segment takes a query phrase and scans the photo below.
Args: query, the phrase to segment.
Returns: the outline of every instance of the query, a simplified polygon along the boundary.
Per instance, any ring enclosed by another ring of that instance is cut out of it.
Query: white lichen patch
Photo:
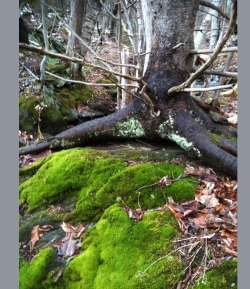
[[[127,137],[141,137],[145,135],[145,134],[144,130],[141,124],[138,120],[134,118],[127,119],[129,120],[117,124],[117,134],[118,136]]]
[[[173,141],[183,149],[186,151],[193,152],[196,156],[200,158],[202,156],[201,153],[198,148],[195,147],[193,143],[188,141],[185,137],[181,136],[174,132],[172,132],[168,134],[168,138]]]
[[[178,131],[172,132],[174,131],[170,132],[167,130],[168,124],[169,123],[163,122],[159,127],[158,133],[159,133],[162,138],[169,139],[176,143],[179,146],[186,151],[193,152],[196,156],[200,158],[201,157],[201,153],[198,148],[195,147],[193,143],[189,141],[184,137],[178,134]]]
[[[189,151],[193,146],[193,143],[191,142],[187,142],[189,141],[185,138],[179,135],[174,132],[172,132],[168,134],[168,138],[173,141],[177,144],[182,148],[185,150]]]

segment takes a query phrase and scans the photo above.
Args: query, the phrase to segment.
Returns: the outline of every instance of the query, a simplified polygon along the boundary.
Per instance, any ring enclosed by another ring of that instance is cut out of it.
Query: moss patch
[[[140,206],[145,209],[157,207],[165,203],[169,195],[177,201],[193,199],[196,182],[189,178],[180,180],[167,187],[162,187],[157,184],[162,177],[167,175],[173,178],[178,177],[183,171],[184,168],[164,162],[158,163],[143,163],[132,166],[128,166],[122,158],[117,158],[105,152],[89,149],[82,149],[80,148],[61,151],[51,155],[39,163],[27,170],[32,172],[38,167],[38,171],[29,179],[24,182],[20,185],[20,204],[27,203],[30,212],[41,207],[45,207],[49,204],[63,201],[73,197],[77,200],[73,218],[80,221],[84,220],[97,219],[105,209],[119,200],[134,208]]]
[[[33,260],[29,263],[22,261],[20,265],[19,284],[20,289],[45,289],[46,287],[43,282],[45,281],[50,270],[54,260],[55,256],[55,250],[52,248],[47,248],[42,250],[41,250],[37,256],[35,256]]]
[[[218,267],[213,269],[206,274],[205,277],[204,281],[199,280],[197,286],[196,284],[192,289],[227,289],[231,288],[236,289],[237,287],[237,261],[235,260],[231,260],[229,261],[225,261]]]
[[[116,204],[107,209],[100,220],[96,225],[89,233],[83,244],[83,253],[72,261],[66,268],[63,278],[59,287],[70,289],[101,289],[105,288],[114,289],[155,289],[172,288],[176,285],[182,274],[182,266],[180,261],[176,256],[170,255],[152,266],[143,275],[139,273],[143,271],[154,261],[170,252],[171,248],[171,240],[177,236],[178,229],[175,221],[169,213],[165,212],[152,212],[146,215],[142,221],[136,224],[128,218],[127,213]]]
[[[126,166],[122,161],[114,159],[110,157],[106,157],[96,151],[89,149],[70,149],[72,150],[67,150],[56,153],[43,164],[35,175],[20,185],[20,203],[28,202],[29,211],[31,211],[37,208],[72,196],[72,194],[77,194],[81,188],[89,183],[91,179],[90,179],[93,168],[100,171],[103,170],[106,177],[108,177],[124,167]],[[99,181],[105,182],[105,178]],[[98,178],[98,174],[94,177]],[[108,167],[112,164],[111,168]]]
[[[95,172],[93,174],[93,182],[90,180],[91,185],[82,189],[76,207],[76,215],[82,220],[97,217],[102,213],[105,208],[119,200],[131,207],[136,208],[140,206],[145,209],[154,208],[164,204],[169,196],[173,197],[177,201],[193,199],[195,186],[197,184],[190,179],[180,180],[168,187],[162,187],[157,184],[162,177],[168,175],[174,178],[180,175],[183,171],[181,167],[162,162],[164,163],[145,163],[126,168],[114,175],[110,177],[106,183],[95,183],[99,181],[95,176],[100,175]]]
[[[122,158],[118,158],[108,153],[91,149],[82,149],[80,148],[61,151],[53,154],[29,168],[22,170],[33,173],[38,167],[38,171],[29,179],[24,182],[20,185],[20,204],[27,203],[29,212],[41,207],[45,207],[53,203],[61,202],[69,198],[73,198],[77,200],[73,218],[80,221],[84,220],[97,219],[105,209],[119,200],[134,208],[140,206],[145,209],[157,207],[165,203],[169,195],[177,201],[193,199],[196,182],[189,178],[180,180],[167,187],[162,187],[157,184],[162,177],[167,175],[173,178],[178,177],[183,171],[184,168],[164,162],[158,163],[143,163],[132,166],[128,166]]]
[[[76,112],[78,106],[86,104],[93,94],[92,89],[81,85],[66,85],[62,88],[54,88],[51,96],[50,97],[51,103],[46,103],[47,107],[42,110],[41,115],[41,120],[40,125],[42,132],[54,134],[66,128],[68,124],[70,124],[78,121],[78,116]],[[35,96],[31,95],[22,95],[19,100],[19,116],[20,129],[29,132],[33,133],[37,131],[38,119],[38,113],[35,108],[40,103],[39,99]]]

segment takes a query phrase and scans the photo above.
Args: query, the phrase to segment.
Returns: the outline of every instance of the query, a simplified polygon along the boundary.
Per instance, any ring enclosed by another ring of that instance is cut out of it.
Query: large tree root
[[[43,142],[30,145],[31,146],[21,147],[19,150],[19,155],[32,154],[40,152],[47,149],[54,149],[54,150],[72,147],[80,145],[85,145],[91,142],[92,140],[97,141],[103,139],[107,139],[122,138],[126,137],[126,133],[122,134],[121,132],[119,135],[119,123],[121,123],[127,119],[138,113],[139,110],[142,110],[142,106],[139,101],[135,100],[135,101],[122,110],[101,118],[85,122],[74,127],[66,130]]]
[[[206,131],[203,127],[196,122],[194,120],[187,111],[181,110],[176,112],[174,117],[175,121],[175,128],[178,132],[179,135],[186,139],[187,143],[186,144],[187,148],[191,150],[199,156],[203,158],[208,164],[219,169],[225,173],[235,178],[237,177],[237,159],[235,156],[213,143]]]
[[[175,142],[181,147],[187,151],[191,152],[197,157],[204,159],[210,165],[233,177],[237,177],[237,166],[236,149],[234,145],[227,140],[223,140],[217,145],[211,140],[207,130],[207,125],[201,124],[190,112],[197,108],[192,107],[192,101],[187,101],[186,95],[182,95],[180,98],[161,105],[162,114],[158,117],[151,117],[147,108],[138,99],[122,110],[105,117],[86,122],[64,131],[47,141],[42,143],[36,144],[26,147],[20,149],[20,155],[31,153],[36,153],[49,148],[54,150],[89,144],[100,140],[123,139],[127,139],[143,137],[149,139],[169,139]],[[230,130],[228,135],[232,136]]]
[[[192,113],[195,119],[197,116],[197,120],[201,122],[209,131],[220,134],[226,137],[232,138],[236,138],[237,136],[237,129],[229,125],[226,125],[215,123],[207,113],[200,107],[196,101],[191,98],[186,99],[188,103],[188,107]]]

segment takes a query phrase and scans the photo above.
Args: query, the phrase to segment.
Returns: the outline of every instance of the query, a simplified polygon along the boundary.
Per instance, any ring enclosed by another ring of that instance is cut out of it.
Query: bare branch
[[[101,60],[109,64],[114,66],[127,67],[137,69],[139,69],[139,67],[135,65],[131,64],[128,64],[118,63],[107,60],[104,59],[99,57],[95,57],[96,59]]]
[[[230,17],[225,13],[224,13],[222,9],[221,9],[217,6],[210,2],[206,1],[200,0],[200,5],[210,8],[216,11],[223,17],[228,20],[230,20]]]
[[[66,82],[80,84],[91,86],[111,87],[117,87],[118,84],[114,83],[96,83],[84,82],[84,81],[68,79],[55,74],[47,71],[45,71],[46,74],[58,79],[59,79]],[[138,86],[131,84],[123,84],[123,86],[138,88],[140,86]]]
[[[100,3],[103,7],[106,13],[107,12],[113,19],[118,20],[119,20],[119,17],[114,15],[106,6],[104,2],[101,0],[100,1]]]
[[[188,88],[184,88],[183,91],[188,92],[202,92],[213,91],[225,89],[232,88],[233,86],[232,84],[228,84],[228,85],[215,86],[211,87],[206,87],[202,88],[198,87]]]
[[[120,73],[113,71],[115,70],[105,68],[99,65],[97,65],[90,63],[85,62],[83,58],[71,57],[64,54],[57,53],[43,49],[42,47],[37,47],[33,46],[23,43],[19,43],[19,48],[23,50],[31,51],[37,53],[41,55],[46,55],[51,57],[52,58],[57,58],[61,59],[65,61],[68,61],[76,63],[84,64],[85,66],[89,66],[98,69],[100,69],[107,72],[108,73],[123,77],[131,80],[140,82],[141,79],[139,78],[128,75],[124,75]]]
[[[205,73],[204,74],[216,75],[226,77],[230,77],[236,79],[238,78],[238,73],[236,72],[220,71],[208,70],[203,72]]]
[[[233,2],[232,13],[230,20],[228,29],[224,36],[222,37],[221,41],[219,41],[213,53],[209,59],[194,73],[184,82],[182,84],[173,87],[168,90],[168,95],[171,95],[178,92],[183,91],[185,88],[190,86],[193,82],[195,80],[207,69],[208,69],[215,60],[222,49],[226,43],[234,29],[236,23],[237,13],[237,1]]]
[[[34,74],[31,70],[22,63],[21,64],[26,71],[34,78],[37,80],[40,80],[38,76]]]
[[[199,50],[191,50],[191,52],[189,53],[194,54],[210,54],[214,53],[215,50],[213,49],[201,49]],[[229,47],[222,49],[219,53],[237,52],[238,52],[238,47]]]

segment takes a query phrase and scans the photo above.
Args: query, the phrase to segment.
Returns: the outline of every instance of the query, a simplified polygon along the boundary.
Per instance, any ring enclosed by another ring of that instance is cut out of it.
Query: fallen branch
[[[104,59],[99,57],[94,57],[97,59],[105,62],[109,64],[114,66],[127,67],[137,69],[139,69],[139,67],[135,65],[131,64],[127,64],[117,63],[110,61]]]
[[[206,1],[200,0],[200,3],[199,4],[206,7],[210,8],[216,11],[223,17],[228,20],[230,20],[230,17],[225,13],[224,13],[222,9],[221,9],[217,6],[210,2]]]
[[[210,87],[206,87],[202,88],[198,87],[188,88],[184,88],[183,91],[188,92],[200,92],[215,91],[225,89],[232,88],[233,85],[231,84],[227,84],[229,85],[225,85]]]
[[[22,63],[23,64],[21,64],[26,71],[34,78],[37,80],[39,80],[39,77],[36,75],[27,67]]]
[[[236,79],[238,78],[238,73],[236,72],[220,71],[208,70],[203,72],[205,73],[203,74],[209,74],[221,76],[226,77],[230,77]]]
[[[124,75],[115,71],[111,69],[105,68],[99,65],[97,65],[90,63],[85,62],[83,58],[71,57],[64,54],[57,53],[47,50],[46,50],[41,47],[37,47],[33,46],[23,43],[19,43],[19,48],[23,50],[29,51],[37,53],[41,55],[46,55],[51,57],[52,58],[57,58],[61,59],[65,61],[71,61],[69,62],[79,63],[88,66],[98,69],[100,69],[106,72],[113,74],[117,76],[122,76],[120,77],[126,78],[131,80],[140,82],[141,79],[128,75]]]
[[[45,73],[48,75],[66,82],[80,84],[91,86],[114,87],[118,87],[116,86],[120,84],[112,83],[96,83],[84,82],[84,81],[68,79],[52,73],[47,71]],[[124,86],[137,88],[140,87],[132,84],[125,84],[127,85],[122,85]]]
[[[194,54],[210,54],[214,53],[215,49],[201,49],[197,50],[191,50],[191,52],[189,53]],[[233,47],[229,47],[222,49],[219,53],[237,52],[238,52],[238,47],[234,46]]]
[[[215,60],[222,49],[226,43],[233,31],[236,23],[237,13],[237,1],[233,2],[232,13],[229,24],[229,26],[227,31],[221,40],[217,45],[213,53],[209,59],[194,73],[184,82],[182,84],[173,87],[168,90],[168,95],[172,95],[181,91],[190,86],[193,82],[195,80],[207,69],[208,69]]]

